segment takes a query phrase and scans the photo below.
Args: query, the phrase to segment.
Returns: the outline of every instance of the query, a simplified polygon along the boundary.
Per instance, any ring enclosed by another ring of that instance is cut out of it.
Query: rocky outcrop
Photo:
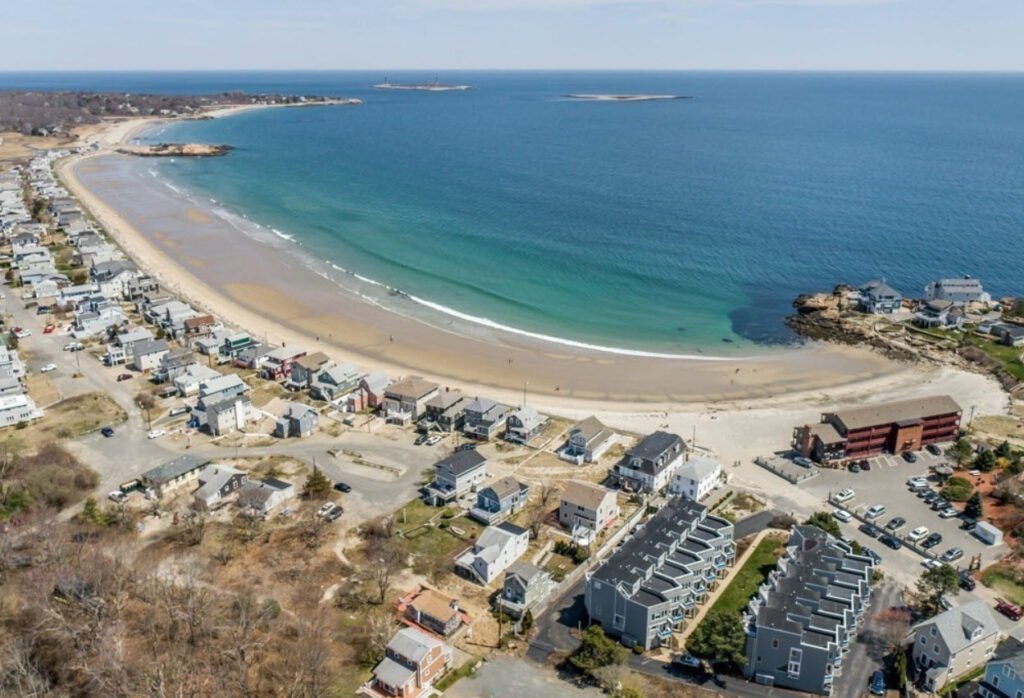
[[[124,146],[116,151],[122,154],[146,157],[207,157],[224,155],[232,149],[230,145],[217,145],[190,143],[180,144],[164,143],[145,146]]]

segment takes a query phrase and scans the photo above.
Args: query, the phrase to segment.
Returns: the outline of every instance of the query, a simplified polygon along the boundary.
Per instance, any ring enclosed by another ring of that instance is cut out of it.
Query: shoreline
[[[298,317],[280,312],[282,302],[294,308],[294,298],[282,297],[278,290],[253,284],[211,284],[199,277],[200,266],[176,258],[80,180],[78,169],[110,153],[102,151],[69,157],[57,164],[58,175],[128,255],[170,291],[176,291],[188,301],[257,336],[319,349],[336,359],[352,361],[366,369],[383,371],[395,376],[417,374],[442,383],[455,383],[469,393],[487,394],[517,404],[526,387],[531,396],[566,409],[648,411],[657,407],[681,408],[786,402],[826,392],[856,392],[871,384],[881,388],[920,373],[914,366],[898,364],[867,351],[817,345],[779,351],[773,355],[711,362],[681,358],[663,359],[618,356],[502,337],[465,337],[363,302],[354,303],[350,317]],[[164,119],[143,119],[116,123],[96,134],[92,140],[111,146],[128,141]],[[318,341],[310,320],[340,331]],[[220,116],[274,105],[246,105],[218,111]],[[629,391],[630,376],[645,384]],[[265,256],[269,247],[248,239],[248,246],[259,246]],[[394,326],[401,326],[402,336],[392,333]],[[401,336],[401,346],[387,338]],[[342,291],[334,288],[335,304]],[[406,343],[408,335],[414,339],[412,348]]]

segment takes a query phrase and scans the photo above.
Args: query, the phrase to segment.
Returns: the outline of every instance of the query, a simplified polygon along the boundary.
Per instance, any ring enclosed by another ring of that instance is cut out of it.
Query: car
[[[17,327],[13,328],[13,334],[19,339],[30,337],[32,335],[32,331],[28,329]]]
[[[810,459],[806,457],[801,456],[793,458],[794,463],[801,466],[805,468],[811,468],[814,466],[814,462]]]
[[[849,464],[848,468],[848,472],[856,474],[861,472],[861,469],[858,463],[853,462]]]
[[[51,311],[51,307],[47,306],[38,306],[36,309],[36,315],[46,315]]]
[[[968,591],[973,591],[976,587],[976,582],[968,571],[964,570],[959,575],[958,583],[961,589]]]
[[[937,456],[941,456],[943,452],[939,446],[935,444],[928,444],[925,449],[930,453]]]
[[[930,504],[941,495],[933,490],[928,490],[923,498],[926,504]]]
[[[322,517],[327,515],[335,506],[333,502],[325,502],[318,511],[318,516]]]
[[[948,597],[942,596],[939,600],[939,605],[943,611],[947,611],[952,609],[953,605],[951,601],[949,601]]]
[[[123,503],[127,501],[128,497],[125,493],[120,490],[115,490],[108,493],[108,499],[116,503]]]
[[[909,463],[916,463],[918,459],[916,454],[911,451],[904,451],[901,455],[904,460]]]
[[[894,532],[905,526],[906,522],[905,518],[897,516],[893,518],[887,523],[885,527],[887,531]]]
[[[871,559],[876,565],[881,563],[882,559],[880,555],[872,549],[864,547],[862,550],[863,554]]]
[[[922,564],[925,568],[929,570],[938,568],[943,566],[943,564],[937,560],[930,558],[923,560]]]
[[[672,658],[671,663],[673,667],[686,670],[695,671],[703,670],[704,665],[702,660],[690,654],[689,653],[676,655]]]
[[[436,434],[431,436],[426,440],[425,444],[428,446],[434,446],[442,440],[441,436]]]
[[[460,452],[472,450],[476,450],[477,446],[477,443],[466,443],[458,445],[455,449],[455,452]]]
[[[869,690],[872,695],[883,696],[886,694],[886,683],[884,673],[880,670],[873,671],[873,673],[869,681]]]
[[[946,508],[939,511],[939,517],[945,519],[957,517],[960,513],[958,510],[951,506]]]
[[[173,417],[188,413],[191,411],[191,408],[187,406],[179,406],[169,410],[168,416]]]
[[[148,432],[147,437],[149,439],[157,439],[162,437],[166,435],[166,431],[162,429],[156,429]]]
[[[943,538],[941,534],[937,532],[933,532],[921,543],[921,547],[925,549],[929,549],[933,548],[937,546],[942,542]]]
[[[127,373],[123,373],[118,375],[116,380],[119,382],[130,380],[133,378],[132,374]]]
[[[964,518],[960,526],[961,529],[967,531],[972,531],[976,527],[977,521],[972,518]]]
[[[911,542],[917,542],[929,535],[929,529],[923,526],[919,526],[906,535],[906,539]]]
[[[55,332],[56,328],[56,326],[52,324],[49,324],[44,327],[43,332],[45,334],[51,334]]]
[[[107,438],[114,436],[114,429],[110,426],[104,426],[101,430],[102,435]]]
[[[56,370],[57,366],[52,363],[48,363],[40,368],[40,373],[46,373],[51,372]]]
[[[953,547],[948,549],[942,554],[940,558],[943,562],[950,563],[954,562],[962,558],[964,554],[962,549],[957,547]]]
[[[917,497],[921,499],[927,498],[930,494],[934,496],[935,495],[934,491],[930,488],[926,486],[913,490]]]
[[[885,513],[886,507],[880,504],[877,504],[870,507],[864,514],[865,518],[869,519],[873,519],[877,518]]]
[[[421,434],[417,436],[414,442],[415,446],[423,445],[427,440],[429,438],[427,434]]]
[[[879,538],[879,541],[888,547],[894,550],[899,550],[902,546],[902,542],[897,538],[889,534],[885,534]]]
[[[1019,620],[1024,615],[1024,611],[1020,607],[1005,600],[997,597],[996,610],[1005,616],[1015,621]]]
[[[63,346],[63,351],[74,352],[84,349],[84,345],[78,342],[71,342]]]
[[[847,488],[840,491],[833,496],[833,501],[838,503],[842,503],[850,500],[855,496],[855,490]]]
[[[325,516],[324,514],[324,519],[329,522],[333,522],[342,516],[344,510],[340,507],[335,505]]]
[[[859,464],[860,468],[865,471],[870,471],[871,469],[871,465],[869,461],[867,460],[862,460]]]
[[[931,502],[930,506],[933,511],[939,511],[947,508],[951,506],[951,503],[942,496],[938,496]]]
[[[927,486],[928,482],[926,477],[915,477],[911,478],[907,481],[907,486],[914,487]]]
[[[848,511],[841,509],[837,509],[832,512],[833,517],[842,522],[850,522],[852,519],[852,515]]]
[[[346,493],[351,492],[351,486],[343,482],[338,482],[334,484],[334,489],[341,492]]]
[[[879,529],[873,525],[868,523],[863,523],[857,529],[866,535],[871,538],[877,538],[881,533]]]

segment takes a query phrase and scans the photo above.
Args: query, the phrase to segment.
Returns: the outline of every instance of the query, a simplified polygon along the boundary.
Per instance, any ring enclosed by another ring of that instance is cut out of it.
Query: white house
[[[33,400],[25,394],[0,395],[0,427],[6,427],[29,421],[43,417],[43,411],[37,408]]]
[[[268,478],[261,481],[248,481],[240,488],[236,502],[237,506],[245,512],[257,516],[266,516],[270,511],[291,499],[295,496],[295,487],[290,483],[272,478]]]
[[[576,424],[571,430],[566,444],[559,452],[559,457],[567,461],[579,464],[597,462],[604,453],[616,440],[615,432],[608,428],[595,417],[591,416]]]
[[[136,370],[143,372],[148,372],[154,370],[159,366],[160,360],[170,350],[167,341],[162,339],[154,339],[152,340],[142,340],[134,343],[132,353],[133,355],[132,364]]]
[[[514,562],[526,552],[529,544],[529,531],[506,521],[494,526],[488,526],[480,535],[475,544],[461,553],[455,560],[456,571],[470,579],[485,585],[490,584]]]
[[[924,672],[924,686],[930,691],[937,691],[950,681],[986,663],[993,655],[1000,638],[1000,630],[992,611],[985,601],[974,600],[955,607],[917,625],[913,631],[912,666],[909,671]]]
[[[670,492],[695,501],[700,501],[723,483],[723,472],[722,465],[713,459],[701,457],[694,457],[682,463],[672,480],[670,486]]]
[[[9,373],[12,377],[17,378],[23,377],[25,374],[24,366],[16,350],[12,350],[5,346],[0,345],[0,373]]]
[[[196,363],[189,366],[179,375],[173,379],[173,383],[179,394],[184,397],[195,395],[199,392],[200,384],[211,380],[217,378],[220,374],[216,371],[202,364]]]

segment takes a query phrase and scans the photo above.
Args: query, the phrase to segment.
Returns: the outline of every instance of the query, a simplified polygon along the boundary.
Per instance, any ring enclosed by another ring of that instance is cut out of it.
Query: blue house
[[[1011,638],[999,645],[993,658],[986,666],[984,675],[978,687],[977,695],[983,698],[1016,698],[1024,695],[1024,642]]]
[[[500,522],[525,505],[528,497],[529,490],[527,485],[507,476],[499,480],[477,492],[477,504],[470,512],[471,517],[485,524],[490,525]]]

